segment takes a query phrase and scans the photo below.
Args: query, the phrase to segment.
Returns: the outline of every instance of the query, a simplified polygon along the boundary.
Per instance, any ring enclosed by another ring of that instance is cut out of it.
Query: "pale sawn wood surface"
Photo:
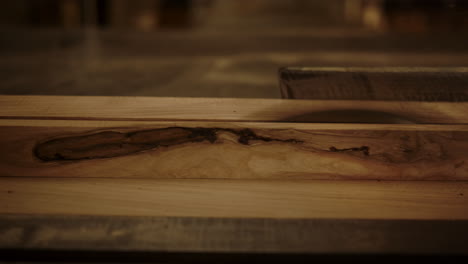
[[[352,179],[413,180],[468,180],[468,127],[463,125],[379,124],[321,124],[229,122],[141,121],[27,120],[10,119],[0,121],[0,176],[17,177],[77,177],[195,179],[204,178],[227,179]]]
[[[395,123],[460,124],[467,123],[468,102],[409,102],[375,101],[361,101],[345,100],[341,101],[258,99],[208,98],[162,98],[138,97],[69,96],[0,96],[0,118],[24,118],[98,120],[196,120],[249,121],[291,122],[362,123]]]
[[[0,214],[20,214],[93,215],[160,216],[183,217],[249,218],[286,218],[385,219],[453,220],[468,219],[468,182],[420,182],[382,181],[331,181],[309,180],[274,180],[270,181],[252,180],[160,180],[144,179],[40,178],[0,178]]]

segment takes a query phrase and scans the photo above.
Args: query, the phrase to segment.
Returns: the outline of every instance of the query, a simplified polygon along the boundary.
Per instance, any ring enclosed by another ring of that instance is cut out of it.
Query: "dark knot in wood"
[[[332,152],[362,152],[365,156],[369,156],[370,154],[370,148],[367,146],[357,147],[351,148],[337,149],[337,148],[332,146],[328,149]]]
[[[91,159],[110,158],[132,154],[161,147],[169,147],[186,143],[193,143],[206,141],[214,144],[218,139],[218,132],[228,132],[238,136],[238,143],[244,145],[249,145],[251,141],[300,143],[300,141],[293,139],[288,139],[284,140],[261,136],[257,135],[253,130],[247,129],[235,130],[237,129],[213,128],[197,128],[172,127],[168,128],[128,132],[105,131],[87,135],[73,136],[59,138],[46,141],[37,145],[34,150],[35,156],[44,162],[61,161],[71,161]]]

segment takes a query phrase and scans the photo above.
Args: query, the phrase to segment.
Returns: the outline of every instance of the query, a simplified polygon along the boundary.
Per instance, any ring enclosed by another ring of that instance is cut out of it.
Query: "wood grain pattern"
[[[466,114],[468,110],[468,102],[449,103],[445,102],[404,102],[370,101],[333,101],[254,99],[198,98],[172,98],[75,96],[0,96],[0,118],[9,118],[77,119],[82,120],[199,120],[222,121],[262,121],[342,123],[346,122],[359,123],[394,123],[463,124],[467,123]]]
[[[468,180],[468,127],[464,125],[423,125],[307,124],[212,122],[157,122],[103,121],[21,120],[5,120],[0,123],[0,176],[91,177],[184,178],[305,179],[376,179],[399,180]]]
[[[333,68],[307,67],[305,68],[284,68],[279,71],[282,97],[290,99],[335,100],[382,100],[405,101],[436,101],[463,102],[468,101],[468,69],[464,68],[352,68]]]
[[[337,181],[305,180],[274,180],[270,181],[252,180],[199,180],[108,179],[46,178],[0,178],[0,214],[29,214],[92,215],[163,216],[241,218],[292,218],[297,219],[310,218],[359,219],[412,219],[441,220],[468,219],[468,182],[458,182]]]

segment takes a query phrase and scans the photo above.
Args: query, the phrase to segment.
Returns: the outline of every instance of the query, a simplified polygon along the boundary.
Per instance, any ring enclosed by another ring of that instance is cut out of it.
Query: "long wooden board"
[[[66,96],[0,96],[0,118],[24,118],[61,119],[94,120],[196,120],[229,121],[294,122],[359,123],[407,123],[446,124],[464,124],[468,123],[466,116],[468,109],[468,102],[449,103],[445,102],[403,102],[381,101],[344,101],[296,100],[253,99],[201,98],[166,98],[132,97]]]
[[[260,180],[183,180],[60,178],[0,178],[0,215],[11,214],[58,215],[151,216],[190,217],[303,219],[307,218],[320,219],[363,219],[468,220],[468,182],[362,181],[283,180],[264,181]]]
[[[62,177],[177,178],[306,179],[374,179],[397,180],[468,180],[468,125],[421,125],[405,124],[395,125],[347,124],[307,124],[214,122],[106,121],[42,120],[1,120],[0,125],[0,176]]]

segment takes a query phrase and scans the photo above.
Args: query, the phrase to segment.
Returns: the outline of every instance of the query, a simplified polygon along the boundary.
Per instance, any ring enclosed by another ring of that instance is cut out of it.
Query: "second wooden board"
[[[311,124],[191,122],[86,121],[60,120],[2,120],[0,124],[0,176],[94,177],[180,178],[230,178],[287,179],[291,178],[310,179],[375,179],[398,180],[468,180],[468,125],[381,125],[347,124]]]
[[[307,67],[305,68],[282,68],[279,73],[280,77],[281,91],[283,98],[294,99],[335,100],[389,100],[393,101],[462,102],[468,101],[468,68],[408,68],[402,67],[352,68],[333,68]]]

